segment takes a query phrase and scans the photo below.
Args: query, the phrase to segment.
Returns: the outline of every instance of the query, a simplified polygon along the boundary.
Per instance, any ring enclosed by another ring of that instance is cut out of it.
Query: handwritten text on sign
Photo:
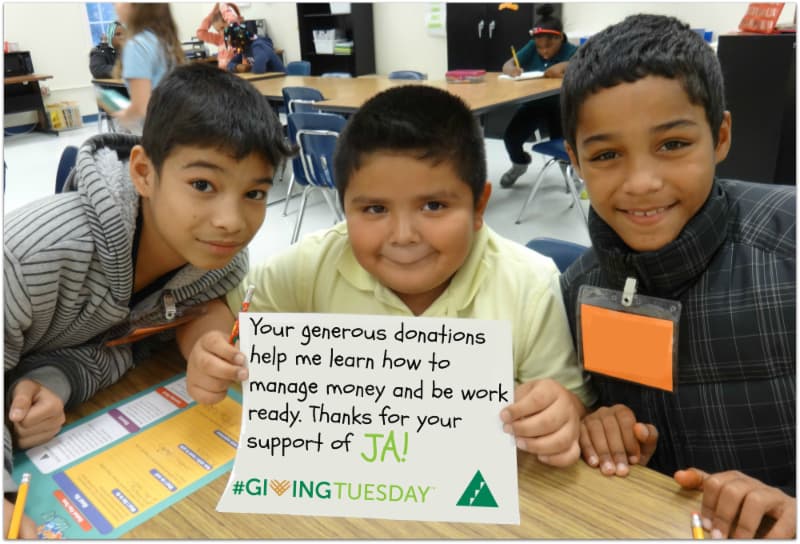
[[[513,401],[513,369],[510,326],[508,322],[459,319],[323,314],[252,314],[240,314],[240,348],[249,362],[250,378],[244,384],[242,433],[232,474],[218,507],[220,511],[494,523],[519,523],[515,446],[511,437],[503,432],[499,412]]]

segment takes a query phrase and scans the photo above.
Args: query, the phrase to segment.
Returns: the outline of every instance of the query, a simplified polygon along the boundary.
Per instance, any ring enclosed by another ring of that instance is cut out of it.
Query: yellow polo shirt
[[[497,234],[484,225],[476,235],[469,255],[446,289],[422,315],[428,317],[456,317],[511,321],[512,326],[514,377],[517,383],[544,378],[553,378],[573,392],[589,407],[596,399],[578,365],[559,286],[559,273],[552,260]],[[228,307],[238,314],[247,285],[254,284],[256,288],[250,307],[251,312],[282,312],[345,313],[409,316],[414,315],[394,292],[381,284],[360,265],[353,254],[347,233],[346,223],[342,222],[330,229],[308,235],[298,243],[251,269],[238,288],[227,294]]]

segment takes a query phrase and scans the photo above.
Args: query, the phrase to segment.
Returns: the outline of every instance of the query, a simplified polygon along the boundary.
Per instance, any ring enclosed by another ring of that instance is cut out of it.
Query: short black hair
[[[334,178],[340,201],[344,206],[344,195],[351,175],[360,168],[365,155],[380,151],[398,152],[410,155],[419,160],[428,160],[435,164],[449,160],[459,178],[470,187],[476,204],[483,192],[487,176],[487,171],[484,141],[480,127],[467,105],[459,98],[443,90],[428,85],[404,85],[381,92],[369,99],[350,119],[338,139],[334,156]]]
[[[570,61],[563,80],[561,91],[561,116],[565,137],[572,148],[576,150],[576,137],[579,109],[588,97],[600,90],[613,87],[623,82],[631,83],[652,75],[680,81],[691,103],[704,107],[715,146],[725,110],[724,82],[719,61],[710,46],[686,24],[673,17],[659,15],[639,14],[627,17],[621,22],[610,26],[590,38],[578,50]]]
[[[149,100],[143,128],[142,146],[159,174],[163,163],[176,146],[192,146],[217,148],[240,160],[254,152],[276,168],[288,157],[292,155],[293,149],[286,143],[280,121],[262,94],[248,81],[206,63],[191,63],[174,68],[168,73],[154,90]]]

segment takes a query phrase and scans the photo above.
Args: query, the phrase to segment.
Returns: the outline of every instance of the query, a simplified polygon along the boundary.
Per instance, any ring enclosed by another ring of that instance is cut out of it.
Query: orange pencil
[[[242,303],[241,312],[247,312],[255,289],[255,285],[249,285]],[[238,316],[234,323],[229,339],[229,344],[234,345],[239,335],[239,321]]]

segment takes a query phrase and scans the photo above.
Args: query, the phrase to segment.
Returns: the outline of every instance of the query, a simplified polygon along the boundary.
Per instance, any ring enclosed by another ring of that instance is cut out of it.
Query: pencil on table
[[[693,511],[691,519],[692,535],[693,539],[705,539],[705,537],[701,520],[699,513]]]

